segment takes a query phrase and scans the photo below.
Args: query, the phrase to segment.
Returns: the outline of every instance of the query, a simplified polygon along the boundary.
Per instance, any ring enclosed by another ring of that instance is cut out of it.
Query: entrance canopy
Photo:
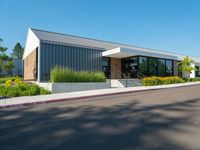
[[[105,57],[120,58],[124,58],[138,55],[141,56],[153,57],[160,58],[168,59],[177,60],[177,56],[166,54],[163,52],[158,51],[156,52],[146,51],[142,50],[138,50],[123,48],[119,47],[114,49],[108,50],[103,52],[103,56]]]

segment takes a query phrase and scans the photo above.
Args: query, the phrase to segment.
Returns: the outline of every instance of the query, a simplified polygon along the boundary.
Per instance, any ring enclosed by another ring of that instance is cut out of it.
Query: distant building
[[[22,68],[23,70],[22,65],[22,60],[17,58],[13,58],[14,66],[13,70],[12,68],[12,74],[11,72],[12,76],[22,76],[23,71]],[[2,73],[3,76],[8,76],[7,70],[6,72],[5,69]],[[4,61],[4,64],[8,63],[6,62],[8,61]]]

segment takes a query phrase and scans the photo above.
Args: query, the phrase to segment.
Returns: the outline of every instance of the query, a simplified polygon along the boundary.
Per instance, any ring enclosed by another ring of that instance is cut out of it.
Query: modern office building
[[[23,57],[24,75],[24,80],[48,81],[50,77],[50,73],[51,69],[55,66],[65,66],[74,70],[100,71],[104,71],[107,77],[112,79],[129,78],[137,78],[143,76],[182,76],[182,74],[178,68],[178,62],[182,61],[185,56],[173,53],[155,50],[151,49],[128,45],[93,39],[87,38],[52,32],[29,28],[27,38],[25,49]],[[195,62],[193,65],[199,68],[200,64],[200,58],[191,57]],[[191,79],[200,75],[199,71],[193,71],[190,75]]]

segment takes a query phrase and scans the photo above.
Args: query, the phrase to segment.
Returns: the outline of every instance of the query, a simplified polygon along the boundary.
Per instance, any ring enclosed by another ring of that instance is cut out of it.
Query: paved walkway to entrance
[[[29,96],[12,98],[4,99],[0,100],[0,108],[13,107],[21,107],[30,105],[34,105],[44,103],[49,103],[62,101],[71,100],[78,100],[86,98],[96,97],[103,96],[120,94],[124,93],[141,92],[146,91],[163,89],[170,88],[175,88],[179,87],[195,85],[199,85],[200,83],[200,82],[194,82],[192,83],[188,83],[176,84],[157,86],[143,86],[139,87],[119,88],[114,88],[95,90],[86,91],[74,92],[64,93],[45,95],[33,96]]]

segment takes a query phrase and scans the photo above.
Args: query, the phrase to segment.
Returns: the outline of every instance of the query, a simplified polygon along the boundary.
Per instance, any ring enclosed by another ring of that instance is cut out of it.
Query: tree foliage
[[[3,40],[1,38],[0,41],[0,61],[2,61],[8,59],[8,56],[6,54],[7,48],[2,46],[2,44]]]
[[[12,58],[17,58],[22,59],[24,50],[24,48],[22,48],[21,44],[18,42],[15,46],[13,50],[13,53],[11,54]]]
[[[190,75],[191,72],[196,70],[196,68],[191,65],[195,63],[194,62],[190,57],[186,56],[183,60],[183,61],[178,64],[180,64],[180,68],[182,71],[183,72],[189,73]]]
[[[14,68],[14,64],[13,60],[11,60],[7,61],[7,62],[4,66],[5,71],[7,71],[8,75],[12,75],[12,69]]]
[[[3,62],[4,60],[8,60],[9,57],[6,55],[7,48],[3,46],[2,45],[3,40],[0,38],[0,75],[2,75],[2,72],[4,68],[4,63]]]

